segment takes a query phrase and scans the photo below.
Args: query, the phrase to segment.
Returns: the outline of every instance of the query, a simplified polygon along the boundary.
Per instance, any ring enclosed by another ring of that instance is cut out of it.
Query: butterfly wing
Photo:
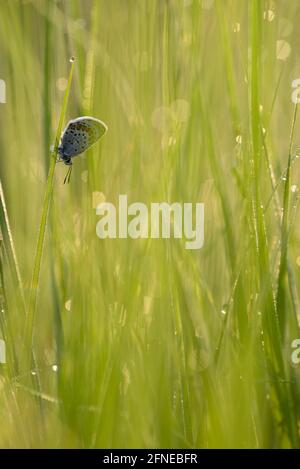
[[[104,135],[107,130],[107,126],[101,121],[91,117],[85,116],[69,121],[67,126],[62,135],[60,149],[60,153],[66,158],[72,158],[82,153],[88,149],[93,145]]]

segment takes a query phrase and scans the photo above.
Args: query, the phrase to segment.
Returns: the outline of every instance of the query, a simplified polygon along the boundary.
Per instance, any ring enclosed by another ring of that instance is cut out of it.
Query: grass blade
[[[26,331],[26,345],[33,347],[33,341],[34,323],[36,310],[38,289],[43,251],[47,221],[53,188],[54,176],[59,143],[63,124],[65,118],[74,69],[74,59],[71,59],[71,68],[69,76],[68,83],[65,93],[56,135],[54,150],[50,153],[50,162],[48,175],[46,185],[45,195],[44,199],[41,219],[38,236],[38,240],[36,249],[33,273],[31,284]]]

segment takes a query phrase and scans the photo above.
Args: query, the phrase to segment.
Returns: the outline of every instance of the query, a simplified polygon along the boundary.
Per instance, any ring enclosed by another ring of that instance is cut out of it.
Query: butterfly
[[[70,120],[62,134],[61,141],[58,150],[59,161],[61,161],[65,164],[71,166],[65,178],[64,183],[70,181],[72,165],[72,158],[81,154],[95,144],[107,131],[107,127],[105,123],[95,118],[87,116],[79,117],[73,120]]]

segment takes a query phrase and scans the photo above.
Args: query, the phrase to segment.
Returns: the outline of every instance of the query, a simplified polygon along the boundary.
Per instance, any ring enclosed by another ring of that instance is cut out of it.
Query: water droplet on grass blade
[[[233,26],[233,32],[236,33],[240,32],[240,23],[236,22]]]
[[[276,56],[278,60],[280,60],[285,61],[289,56],[291,52],[291,47],[289,43],[287,41],[283,40],[277,40],[276,45]]]
[[[291,187],[291,192],[296,193],[298,190],[298,186],[295,184],[294,183]]]
[[[272,22],[274,20],[275,16],[275,12],[272,10],[270,9],[266,11],[265,10],[263,16],[265,20],[269,21],[267,22]]]

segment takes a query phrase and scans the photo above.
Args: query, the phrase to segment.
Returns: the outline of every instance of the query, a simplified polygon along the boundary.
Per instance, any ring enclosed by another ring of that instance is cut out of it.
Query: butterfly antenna
[[[62,183],[67,184],[65,183],[69,184],[70,182],[71,175],[72,171],[72,164],[68,169],[68,170],[64,179],[64,182]]]
[[[70,181],[72,172],[72,167],[74,166],[70,166],[69,172],[68,183],[69,185]]]

